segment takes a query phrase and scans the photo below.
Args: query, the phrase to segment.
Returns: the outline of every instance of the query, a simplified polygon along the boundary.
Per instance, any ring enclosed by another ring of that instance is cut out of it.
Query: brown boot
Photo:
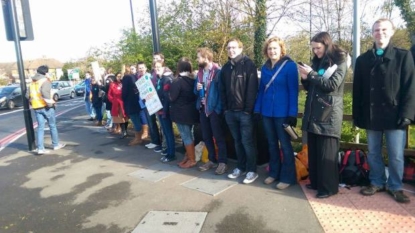
[[[146,139],[148,136],[148,125],[142,125],[142,129],[143,133],[142,134],[141,139]]]
[[[195,166],[197,162],[195,160],[195,148],[194,143],[190,144],[185,146],[187,155],[188,161],[187,161],[182,165],[181,166],[179,165],[181,168],[190,168]]]
[[[133,140],[130,141],[128,145],[131,146],[137,145],[142,143],[142,138],[141,140],[142,132],[143,131],[138,131],[140,132],[135,132],[135,136]]]
[[[103,126],[103,125],[102,121],[98,121],[96,125],[97,126]]]

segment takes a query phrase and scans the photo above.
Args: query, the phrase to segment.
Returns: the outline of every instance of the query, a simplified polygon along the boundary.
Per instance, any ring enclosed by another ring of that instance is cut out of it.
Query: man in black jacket
[[[368,142],[368,160],[370,168],[370,177],[371,185],[362,189],[361,193],[368,196],[384,190],[387,183],[388,192],[399,202],[409,202],[410,200],[402,191],[402,184],[404,161],[404,149],[406,138],[405,128],[414,120],[415,110],[415,70],[413,58],[409,51],[393,47],[390,40],[394,33],[393,23],[387,19],[378,19],[372,27],[372,33],[374,40],[374,47],[357,58],[355,67],[353,89],[353,116],[354,124],[360,128],[366,129]],[[388,153],[389,178],[385,174],[385,166],[382,156],[382,140],[385,134]]]
[[[247,172],[246,177],[243,182],[247,184],[253,182],[259,176],[256,172],[256,163],[257,151],[255,147],[254,138],[252,115],[258,89],[258,82],[257,69],[254,63],[246,56],[242,55],[243,45],[239,39],[230,39],[227,44],[229,60],[222,68],[220,82],[220,97],[223,105],[226,121],[229,127],[234,140],[238,163],[237,168],[234,169],[233,173],[228,175],[229,178],[234,179],[242,175]]]

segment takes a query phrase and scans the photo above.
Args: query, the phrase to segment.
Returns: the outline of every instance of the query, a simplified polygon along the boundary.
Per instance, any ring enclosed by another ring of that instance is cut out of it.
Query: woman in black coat
[[[325,198],[338,193],[339,178],[338,167],[338,159],[339,141],[341,134],[341,129],[343,113],[343,95],[344,79],[346,74],[347,66],[346,61],[347,55],[345,51],[333,43],[330,36],[327,32],[322,32],[317,34],[312,38],[311,43],[314,55],[311,67],[306,65],[299,65],[299,69],[301,76],[301,81],[307,93],[304,115],[302,125],[302,130],[307,132],[308,151],[309,163],[309,174],[310,184],[306,185],[307,188],[317,190],[317,198]]]
[[[195,107],[197,98],[193,91],[195,79],[194,75],[192,73],[192,66],[188,58],[181,58],[178,63],[177,68],[178,75],[173,81],[170,87],[169,94],[171,120],[177,124],[181,137],[186,149],[186,155],[183,160],[183,161],[178,164],[181,168],[189,168],[196,165],[195,156],[195,150],[193,134],[193,128],[194,124],[198,123],[199,117],[199,113]]]
[[[141,108],[139,104],[139,93],[138,89],[135,84],[136,79],[135,75],[131,74],[130,69],[126,68],[125,74],[122,80],[122,98],[125,112],[128,118],[132,121],[135,131],[135,136],[133,140],[129,144],[130,146],[137,145],[142,143],[141,134],[142,136],[142,126],[140,118],[140,114]]]
[[[103,117],[102,110],[103,100],[104,92],[103,92],[101,84],[94,79],[96,78],[92,78],[91,83],[91,88],[92,98],[91,103],[92,101],[92,105],[96,113],[96,120],[98,121],[97,126],[102,126],[102,121]]]
[[[109,130],[112,129],[113,124],[112,122],[112,118],[111,114],[112,104],[109,100],[107,96],[109,89],[110,84],[115,81],[116,77],[114,75],[110,75],[106,78],[105,83],[102,88],[102,89],[105,93],[104,98],[103,96],[103,101],[105,104],[106,113],[107,119],[105,128]]]

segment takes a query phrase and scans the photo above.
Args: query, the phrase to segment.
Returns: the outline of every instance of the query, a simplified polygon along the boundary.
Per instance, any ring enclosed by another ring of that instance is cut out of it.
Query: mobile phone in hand
[[[305,66],[305,64],[301,62],[299,62],[297,63],[301,66]]]

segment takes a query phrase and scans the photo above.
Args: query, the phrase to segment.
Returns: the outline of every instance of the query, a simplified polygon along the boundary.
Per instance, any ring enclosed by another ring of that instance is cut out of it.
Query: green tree
[[[410,0],[394,0],[396,6],[398,6],[401,12],[401,14],[407,25],[407,28],[411,37],[412,40],[415,41],[415,12],[411,9],[413,9],[414,2]]]
[[[267,25],[266,20],[266,0],[256,0],[256,8],[255,13],[256,15],[255,19],[254,48],[254,62],[258,68],[262,66],[263,62],[262,45],[266,39],[266,29]]]

